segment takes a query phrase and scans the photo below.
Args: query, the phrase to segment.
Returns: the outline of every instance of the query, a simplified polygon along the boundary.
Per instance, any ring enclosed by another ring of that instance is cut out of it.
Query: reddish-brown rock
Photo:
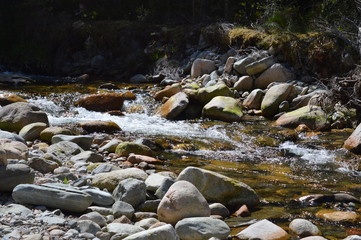
[[[92,111],[105,112],[115,110],[119,110],[122,108],[124,100],[129,99],[126,95],[127,94],[111,93],[102,93],[104,94],[100,94],[90,95],[80,99],[80,100],[75,103],[76,105]]]

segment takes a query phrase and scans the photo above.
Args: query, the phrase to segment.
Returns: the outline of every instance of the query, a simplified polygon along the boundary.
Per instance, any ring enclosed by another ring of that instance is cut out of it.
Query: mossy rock
[[[47,142],[51,142],[51,140],[53,136],[61,134],[62,135],[73,135],[71,131],[71,130],[65,128],[59,127],[49,127],[45,129],[40,133],[40,139]]]
[[[117,147],[115,151],[116,154],[120,156],[126,156],[124,157],[130,156],[128,155],[132,153],[136,154],[149,156],[153,156],[153,154],[152,150],[148,147],[142,144],[139,144],[131,142],[121,142]]]
[[[212,99],[209,103],[204,106],[202,113],[202,117],[207,118],[225,121],[230,122],[234,122],[241,121],[243,116],[242,109],[239,104],[237,100],[231,97],[217,96]]]
[[[198,89],[197,94],[194,96],[196,101],[201,104],[205,105],[215,97],[220,96],[234,97],[234,95],[233,91],[224,84],[216,84],[216,85],[208,87]]]

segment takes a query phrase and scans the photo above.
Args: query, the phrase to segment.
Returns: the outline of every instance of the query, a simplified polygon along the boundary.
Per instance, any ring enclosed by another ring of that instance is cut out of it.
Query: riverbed
[[[333,239],[343,238],[351,234],[360,234],[361,223],[336,223],[316,218],[315,213],[323,208],[360,211],[355,205],[331,203],[324,205],[309,205],[296,200],[310,194],[324,194],[344,192],[361,198],[361,169],[359,157],[342,149],[343,143],[351,133],[353,129],[334,130],[326,132],[298,132],[294,130],[274,126],[273,122],[260,116],[246,116],[241,123],[229,123],[199,119],[183,121],[170,121],[154,115],[154,110],[161,104],[153,99],[154,92],[160,89],[157,85],[151,84],[138,85],[116,84],[120,90],[99,90],[102,81],[95,81],[88,83],[75,83],[60,85],[29,85],[0,87],[0,92],[13,92],[33,103],[48,113],[51,126],[71,126],[86,120],[100,120],[113,121],[123,130],[110,137],[124,140],[135,140],[139,138],[149,138],[166,148],[156,153],[157,157],[165,162],[157,167],[157,171],[170,170],[178,173],[187,166],[195,166],[219,172],[248,184],[256,191],[262,203],[248,218],[233,217],[225,221],[232,227],[234,235],[242,228],[242,223],[255,219],[269,219],[286,229],[291,220],[297,217],[306,218],[316,223],[326,238]],[[136,95],[136,100],[126,100],[123,110],[125,116],[113,116],[106,113],[93,112],[74,106],[74,101],[87,94],[109,91],[121,92],[130,91]]]

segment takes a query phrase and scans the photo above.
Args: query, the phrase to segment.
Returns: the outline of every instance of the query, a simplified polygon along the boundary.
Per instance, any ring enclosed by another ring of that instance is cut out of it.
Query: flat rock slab
[[[12,195],[15,201],[19,203],[24,204],[42,205],[53,208],[58,208],[64,210],[75,212],[82,212],[86,210],[92,203],[92,198],[89,194],[79,191],[73,189],[57,188],[55,186],[51,186],[28,184],[21,184],[14,188]]]

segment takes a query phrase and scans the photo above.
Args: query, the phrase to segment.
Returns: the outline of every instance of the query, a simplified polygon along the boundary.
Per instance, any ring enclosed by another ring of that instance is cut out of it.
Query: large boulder
[[[146,201],[146,184],[142,181],[137,179],[131,178],[121,180],[115,190],[113,192],[113,196],[115,200],[117,200],[125,202],[130,204],[135,208]]]
[[[178,181],[171,186],[165,195],[162,199],[159,205],[157,210],[158,218],[161,221],[175,225],[179,220],[184,218],[193,217],[210,217],[210,209],[208,204],[206,200],[194,185],[189,182],[185,181]]]
[[[257,88],[262,89],[266,89],[269,84],[275,82],[286,82],[292,80],[292,73],[282,65],[278,63],[277,63],[275,64],[274,64],[260,75],[259,77],[255,79],[254,83],[254,87]]]
[[[19,135],[27,141],[32,141],[36,139],[40,139],[40,133],[47,128],[48,125],[45,123],[39,122],[35,122],[37,123],[32,123],[25,126],[20,130]]]
[[[286,100],[291,100],[296,97],[297,94],[295,88],[292,84],[286,84],[279,84],[271,87],[266,93],[261,104],[262,115],[267,117],[271,117],[279,113],[279,107],[280,103]]]
[[[347,139],[344,143],[343,148],[344,148],[348,150],[358,154],[361,153],[361,124],[359,124],[355,130],[353,132]]]
[[[162,117],[168,119],[174,119],[178,117],[187,107],[189,103],[189,101],[188,97],[185,93],[181,92],[179,92],[171,97],[161,106],[157,109],[156,113]]]
[[[120,156],[124,156],[126,157],[130,155],[131,153],[149,156],[153,156],[153,152],[148,146],[141,144],[133,142],[121,142],[116,148],[115,153]]]
[[[245,184],[236,180],[215,172],[194,167],[187,167],[178,175],[178,180],[184,180],[190,182],[196,186],[197,188],[209,202],[219,202],[232,209],[237,209],[245,204],[250,207],[258,205],[259,201],[258,196],[252,188]]]
[[[46,113],[42,111],[37,107],[31,104],[23,102],[18,102],[7,105],[0,109],[0,129],[8,131],[14,131],[18,132],[25,126],[32,123],[38,122],[42,122],[48,125],[49,123],[48,118]]]
[[[105,173],[100,173],[95,175],[92,181],[92,185],[102,189],[106,188],[109,192],[112,192],[118,185],[122,180],[129,178],[133,178],[145,181],[148,176],[144,171],[137,168],[130,168],[128,169],[123,169]]]
[[[175,230],[172,225],[168,224],[161,226],[144,231],[138,232],[123,239],[125,240],[179,240],[179,238],[176,233]]]
[[[202,112],[202,117],[207,118],[225,121],[230,122],[237,122],[242,120],[243,112],[242,114],[242,109],[239,104],[237,100],[231,97],[218,96],[213,98],[210,102],[205,105]]]
[[[314,130],[323,130],[327,128],[328,128],[329,124],[326,113],[319,107],[317,106],[308,105],[299,109],[286,113],[279,117],[276,121],[276,125],[279,126],[290,127],[294,128],[301,124],[305,124],[309,129]]]
[[[230,89],[224,84],[216,84],[216,85],[208,87],[206,87],[198,89],[195,95],[191,96],[196,102],[201,104],[204,105],[206,104],[215,97],[218,96],[224,96],[233,97],[234,95],[233,91]]]
[[[165,97],[167,97],[169,98],[174,95],[182,91],[182,86],[178,83],[176,84],[172,84],[174,85],[167,86],[163,89],[155,93],[154,99],[155,98],[157,100],[161,100]]]
[[[193,63],[191,69],[191,77],[198,77],[203,75],[204,74],[208,74],[217,69],[214,61],[206,59],[201,59],[197,58]]]
[[[224,221],[217,219],[209,217],[193,217],[191,218],[187,218],[183,219],[176,224],[175,228],[178,236],[183,240],[200,240],[213,238],[220,239],[227,239],[227,238],[231,231],[228,225]]]
[[[261,108],[262,98],[263,100],[264,92],[260,89],[255,89],[249,94],[243,102],[242,106],[248,109],[257,109],[257,110]]]
[[[124,94],[120,93],[105,93],[101,94],[96,94],[84,97],[78,100],[75,104],[76,105],[92,111],[105,112],[115,110],[121,110],[122,107],[124,102]]]
[[[41,205],[53,208],[57,208],[68,211],[77,212],[82,212],[86,210],[92,203],[92,198],[89,194],[79,191],[74,188],[69,189],[69,187],[65,186],[47,184],[45,185],[21,184],[14,188],[12,195],[15,201],[22,204],[26,204]]]
[[[3,191],[12,191],[17,185],[27,183],[32,183],[34,182],[35,174],[32,169],[28,166],[24,164],[10,164],[6,166],[0,166],[0,192]]]
[[[286,240],[290,239],[290,235],[284,230],[278,226],[269,221],[265,219],[251,225],[236,235],[238,239],[245,240],[257,239],[268,240]]]

